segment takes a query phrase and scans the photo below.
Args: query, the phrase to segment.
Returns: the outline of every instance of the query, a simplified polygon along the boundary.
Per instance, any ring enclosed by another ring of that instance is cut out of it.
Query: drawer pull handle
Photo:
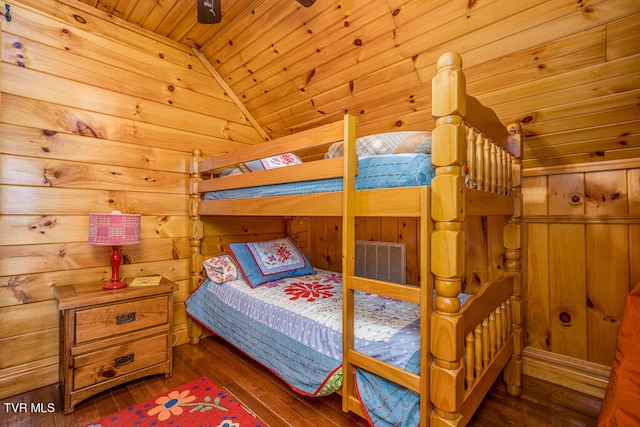
[[[116,323],[117,325],[122,324],[124,324],[132,322],[136,320],[136,312],[132,312],[128,313],[119,315],[116,316]]]
[[[130,363],[134,362],[134,353],[131,353],[126,355],[118,357],[114,359],[114,367],[118,367],[126,365]]]

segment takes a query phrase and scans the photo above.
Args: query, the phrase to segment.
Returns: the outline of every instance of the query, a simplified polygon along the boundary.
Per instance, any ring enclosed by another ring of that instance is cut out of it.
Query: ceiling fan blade
[[[299,3],[306,7],[309,7],[313,5],[314,4],[316,0],[297,0]]]
[[[197,17],[198,23],[204,24],[208,24],[219,23],[222,17],[221,14],[221,0],[197,0]]]

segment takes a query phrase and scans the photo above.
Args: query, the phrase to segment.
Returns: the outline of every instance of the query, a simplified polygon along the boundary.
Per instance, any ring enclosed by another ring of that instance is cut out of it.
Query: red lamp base
[[[125,288],[129,285],[127,283],[119,281],[114,281],[116,282],[110,282],[104,285],[103,284],[103,289],[108,290],[112,290]]]
[[[110,257],[110,260],[112,268],[112,276],[110,282],[104,285],[103,284],[103,289],[108,290],[122,289],[128,286],[127,283],[121,281],[119,277],[119,267],[121,259],[120,246],[112,246],[112,253]]]

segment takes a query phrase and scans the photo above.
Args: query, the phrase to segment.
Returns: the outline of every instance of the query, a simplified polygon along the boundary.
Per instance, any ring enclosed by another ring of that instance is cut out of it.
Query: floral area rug
[[[226,392],[217,387],[205,376],[160,396],[138,404],[89,424],[87,427],[128,426],[136,427],[141,426],[201,427],[267,427],[258,418]]]

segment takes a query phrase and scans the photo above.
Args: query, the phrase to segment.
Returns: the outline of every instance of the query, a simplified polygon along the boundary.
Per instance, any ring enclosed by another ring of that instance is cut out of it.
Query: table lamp
[[[110,259],[112,270],[112,276],[110,282],[102,287],[109,290],[125,288],[127,284],[119,279],[119,267],[122,257],[120,251],[121,246],[140,243],[140,233],[141,215],[137,214],[123,214],[118,211],[114,211],[109,214],[89,213],[89,219],[88,240],[90,244],[101,246],[111,246],[112,248]]]

